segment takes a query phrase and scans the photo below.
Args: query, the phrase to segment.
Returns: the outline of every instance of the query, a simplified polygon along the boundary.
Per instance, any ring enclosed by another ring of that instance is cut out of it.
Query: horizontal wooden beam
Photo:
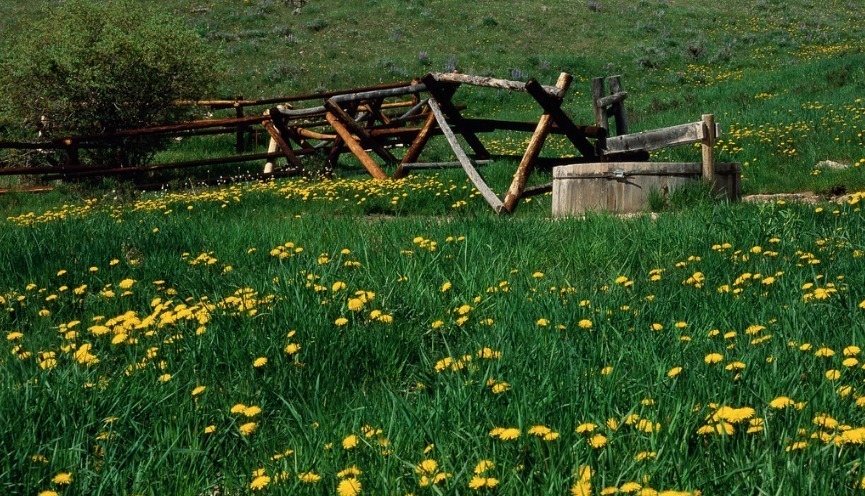
[[[449,162],[422,162],[401,164],[403,169],[411,170],[434,169],[459,168],[463,165],[458,161],[451,161]],[[483,166],[487,165],[492,161],[488,160],[476,160],[474,162],[475,166]]]
[[[624,91],[618,92],[611,95],[600,98],[597,101],[597,105],[603,107],[609,106],[623,101],[628,97],[628,93]]]
[[[697,122],[637,133],[607,138],[603,154],[619,153],[637,150],[652,150],[666,147],[698,143],[705,139],[702,122]],[[716,125],[716,136],[720,136],[720,126]]]
[[[503,89],[513,91],[526,92],[526,83],[519,81],[515,81],[495,78],[453,73],[431,73],[432,77],[437,81],[446,83],[459,84],[466,84],[474,86]],[[550,95],[560,100],[564,98],[566,91],[554,86],[547,86],[545,85],[541,87]]]

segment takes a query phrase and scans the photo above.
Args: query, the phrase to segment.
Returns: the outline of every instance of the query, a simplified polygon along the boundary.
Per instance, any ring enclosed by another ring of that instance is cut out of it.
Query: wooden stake
[[[332,127],[349,149],[358,159],[374,179],[388,179],[388,177],[380,168],[359,143],[352,135],[350,131],[343,124],[340,120],[331,113],[326,113],[325,117]]]
[[[404,168],[405,164],[415,162],[426,145],[436,124],[436,118],[434,114],[430,112],[426,121],[406,154],[403,158],[393,177],[396,179],[404,178],[408,173],[408,169]]]
[[[702,177],[703,181],[713,185],[716,173],[715,172],[714,146],[716,138],[716,130],[714,116],[713,114],[704,114],[702,118],[704,138],[702,142]]]
[[[507,212],[512,213],[515,209],[525,189],[529,176],[533,170],[534,164],[542,149],[554,119],[550,113],[544,113],[540,119],[514,176],[503,203]],[[572,77],[566,73],[561,73],[556,84],[556,88],[561,89],[563,93],[567,91],[572,81]]]
[[[431,98],[428,103],[438,123],[439,127],[449,143],[456,156],[469,178],[484,198],[496,213],[501,213],[504,209],[504,205],[498,197],[487,185],[474,167],[471,161],[459,144],[454,133],[450,128],[443,112],[435,98]]]

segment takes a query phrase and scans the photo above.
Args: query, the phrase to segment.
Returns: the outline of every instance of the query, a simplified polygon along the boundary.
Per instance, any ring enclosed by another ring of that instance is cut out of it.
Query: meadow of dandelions
[[[122,204],[103,198],[9,215],[0,225],[0,399],[0,494],[416,494],[719,494],[772,492],[854,493],[864,487],[865,382],[865,251],[859,194],[829,204],[699,205],[683,211],[625,219],[599,215],[558,221],[547,220],[548,198],[539,199],[516,218],[497,219],[464,182],[430,175],[397,182],[291,181],[142,197]],[[416,204],[441,215],[405,215]]]

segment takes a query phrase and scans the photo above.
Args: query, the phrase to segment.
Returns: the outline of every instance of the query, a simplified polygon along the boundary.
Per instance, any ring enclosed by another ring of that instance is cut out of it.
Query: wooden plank
[[[428,103],[429,106],[435,116],[440,128],[469,178],[487,202],[497,214],[504,212],[504,205],[495,193],[489,188],[475,168],[471,161],[459,144],[454,133],[450,128],[443,112],[435,98],[431,98]]]
[[[620,135],[629,134],[629,128],[627,114],[623,100],[614,105],[611,110],[615,118],[616,130],[616,135]],[[621,76],[614,76],[608,77],[607,80],[611,93],[616,93],[623,92]]]
[[[406,176],[410,168],[405,168],[408,163],[415,162],[420,155],[427,143],[436,124],[436,119],[434,114],[430,113],[425,123],[415,138],[406,154],[403,158],[394,175],[394,179],[400,179]]]
[[[431,73],[436,81],[455,84],[466,84],[474,86],[502,89],[513,91],[526,92],[526,83],[522,82],[495,78],[455,73]],[[562,100],[566,94],[560,88],[553,86],[542,86],[543,90],[551,96]]]
[[[564,112],[560,107],[561,102],[552,98],[540,88],[539,83],[533,79],[527,82],[526,87],[528,92],[542,107],[546,113],[550,114],[553,120],[584,157],[590,158],[596,156],[595,149],[582,132]]]
[[[303,165],[293,151],[292,148],[282,136],[272,121],[265,121],[263,125],[271,137],[282,151],[288,162],[293,168],[301,170],[303,169]]]
[[[428,91],[437,102],[437,106],[451,121],[456,127],[479,159],[487,159],[490,154],[479,138],[464,125],[464,119],[456,106],[452,103],[451,99],[456,89],[454,86],[448,87],[444,87],[441,83],[437,82],[432,74],[428,74],[422,78],[422,80]],[[443,126],[440,120],[438,125]]]
[[[604,154],[617,153],[639,150],[652,150],[672,146],[691,144],[700,142],[704,139],[703,122],[696,122],[633,134],[613,137],[606,139]],[[719,131],[716,125],[716,132]]]
[[[373,178],[381,180],[389,178],[367,153],[357,140],[355,140],[351,133],[338,118],[328,112],[325,117],[336,132],[349,149],[358,159]]]
[[[380,144],[379,141],[370,136],[369,131],[359,124],[333,99],[325,100],[325,106],[333,117],[339,120],[343,125],[360,139],[361,143],[372,148],[372,150],[387,162],[394,164],[398,162],[397,158]],[[327,118],[329,122],[333,125],[332,119]],[[340,136],[347,142],[345,136]]]
[[[515,209],[525,189],[529,176],[533,170],[534,164],[542,149],[553,122],[553,116],[549,112],[542,115],[539,121],[515,173],[513,179],[504,199],[503,203],[507,212],[512,213]],[[562,72],[559,76],[556,87],[567,93],[573,78],[567,73]]]

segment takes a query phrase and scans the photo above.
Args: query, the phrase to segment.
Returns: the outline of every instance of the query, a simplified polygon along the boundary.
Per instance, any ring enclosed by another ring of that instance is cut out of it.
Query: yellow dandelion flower
[[[506,441],[516,439],[520,437],[521,433],[520,429],[514,428],[504,428],[498,436],[500,440]]]
[[[271,482],[271,478],[265,475],[259,475],[251,482],[250,487],[251,490],[259,490],[264,488]]]
[[[239,427],[240,432],[243,436],[247,436],[251,434],[256,430],[257,426],[257,422],[249,422],[244,424]]]
[[[253,365],[254,368],[260,368],[267,364],[269,360],[265,357],[259,357],[254,360]]]
[[[842,361],[842,365],[846,367],[853,367],[857,366],[859,362],[858,359],[857,359],[853,357],[849,357]]]
[[[118,288],[124,289],[128,289],[132,287],[137,281],[133,279],[128,278],[123,280],[118,284]]]
[[[433,459],[427,459],[420,462],[415,469],[416,474],[434,474],[438,467],[438,462]]]
[[[296,354],[301,349],[301,345],[297,343],[289,343],[284,350],[286,354],[292,355]]]
[[[342,317],[335,319],[334,323],[336,326],[340,326],[340,327],[345,325],[349,322],[348,321],[346,318]]]
[[[208,425],[204,430],[204,434],[210,434],[216,431],[216,426],[214,425]]]
[[[60,495],[56,492],[52,490],[45,490],[38,493],[38,496],[58,496]]]
[[[261,413],[261,408],[257,406],[253,405],[253,406],[246,407],[242,412],[243,415],[250,418],[255,416]]]
[[[852,345],[844,348],[842,352],[844,356],[855,356],[859,354],[860,354],[861,350],[858,346]]]
[[[159,382],[165,383],[171,380],[172,376],[172,375],[167,373],[159,376],[158,381],[159,379]]]
[[[678,367],[674,367],[667,372],[667,376],[670,378],[674,378],[675,377],[681,373],[683,369],[681,366],[676,366]]]
[[[717,353],[711,353],[707,355],[706,355],[704,359],[705,363],[708,364],[715,364],[720,362],[723,360],[723,356],[721,354]]]
[[[779,396],[772,400],[769,405],[775,409],[782,409],[796,405],[794,401],[788,397],[784,396]]]
[[[489,470],[494,468],[495,466],[493,462],[489,460],[482,460],[474,467],[474,474],[481,474]]]
[[[318,474],[311,472],[306,472],[298,473],[298,477],[301,482],[309,484],[313,484],[319,482],[321,478]]]
[[[448,281],[449,282],[446,282],[442,285],[440,290],[442,293],[446,292],[450,290],[452,286],[452,283]]]
[[[597,425],[593,423],[582,423],[576,427],[575,432],[580,433],[590,433],[594,431],[597,427]]]
[[[611,366],[605,366],[600,372],[601,375],[608,375],[613,372],[613,367]]]
[[[60,472],[53,477],[52,480],[53,483],[59,485],[67,485],[71,483],[73,479],[72,478],[72,474],[68,472]]]
[[[537,326],[544,327],[548,325],[549,324],[549,320],[544,318],[540,318],[542,319],[538,319],[536,323]]]
[[[619,491],[627,494],[634,493],[640,490],[643,487],[639,483],[633,482],[626,482],[619,487]]]
[[[247,406],[241,403],[237,403],[239,404],[235,404],[230,410],[230,413],[237,414],[241,414],[246,410]]]
[[[583,329],[588,329],[592,328],[593,324],[592,320],[587,319],[583,319],[578,322],[578,326]]]
[[[345,282],[339,281],[335,281],[330,289],[334,292],[340,291],[346,289],[347,286]]]
[[[785,450],[788,452],[793,451],[802,450],[808,446],[808,442],[806,441],[797,441],[799,442],[795,442],[791,445],[786,447]]]
[[[841,375],[840,371],[833,369],[826,372],[825,375],[826,378],[831,381],[834,381],[839,379]]]
[[[588,442],[592,447],[598,449],[606,446],[607,442],[607,438],[600,434],[596,434],[589,439]]]
[[[344,478],[348,477],[355,478],[362,474],[361,470],[356,466],[351,466],[337,473],[337,478]]]
[[[361,493],[361,482],[354,478],[347,478],[340,481],[337,488],[337,492],[339,496],[355,496]]]
[[[206,386],[201,385],[196,387],[195,387],[192,392],[192,396],[197,396],[201,394],[206,390]]]
[[[342,442],[342,446],[344,450],[349,450],[355,448],[359,443],[359,439],[356,435],[352,434],[344,438]]]

